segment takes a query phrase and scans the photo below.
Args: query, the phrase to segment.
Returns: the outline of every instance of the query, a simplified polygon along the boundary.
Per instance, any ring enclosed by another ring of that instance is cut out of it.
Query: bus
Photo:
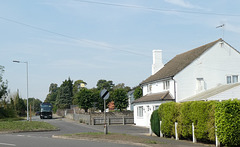
[[[49,118],[52,119],[52,108],[53,108],[52,104],[48,103],[41,103],[40,106],[41,110],[40,113],[40,117],[41,119],[45,118]]]

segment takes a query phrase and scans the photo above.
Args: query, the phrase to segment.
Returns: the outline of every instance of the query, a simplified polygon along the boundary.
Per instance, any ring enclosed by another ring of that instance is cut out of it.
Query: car
[[[36,116],[40,115],[40,112],[38,110],[35,114]]]

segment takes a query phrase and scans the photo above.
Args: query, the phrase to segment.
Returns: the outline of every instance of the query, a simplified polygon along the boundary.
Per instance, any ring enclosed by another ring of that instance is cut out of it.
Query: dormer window
[[[238,75],[230,75],[226,77],[227,83],[227,84],[236,83],[238,82]]]
[[[170,86],[170,81],[168,79],[167,81],[163,81],[163,88],[164,90],[168,90]]]
[[[202,92],[204,89],[205,91],[205,86],[204,79],[202,78],[197,78],[197,85],[196,83],[197,88],[196,86],[197,93]]]
[[[152,92],[152,85],[150,84],[148,84],[147,88],[147,92],[150,93]]]

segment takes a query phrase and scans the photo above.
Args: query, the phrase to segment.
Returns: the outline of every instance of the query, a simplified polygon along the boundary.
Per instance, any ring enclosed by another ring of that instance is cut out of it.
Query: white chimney
[[[164,66],[162,62],[162,50],[153,50],[153,58],[152,71],[152,75],[153,75],[158,71]]]

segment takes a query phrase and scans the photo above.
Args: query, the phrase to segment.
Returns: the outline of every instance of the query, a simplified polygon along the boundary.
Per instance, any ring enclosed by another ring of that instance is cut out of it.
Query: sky
[[[8,81],[8,87],[11,97],[18,89],[22,98],[27,98],[27,75],[25,63],[14,63],[13,60],[28,62],[28,83],[29,97],[33,97],[44,101],[48,93],[49,87],[51,83],[56,83],[59,87],[65,79],[69,78],[74,81],[79,80],[84,80],[87,84],[87,88],[91,88],[96,87],[97,81],[101,79],[110,80],[115,84],[123,83],[127,86],[134,87],[151,75],[152,57],[152,50],[157,49],[162,50],[164,65],[176,55],[208,43],[216,40],[222,38],[236,49],[240,51],[240,17],[239,0],[168,0],[122,0],[118,1],[108,0],[30,0],[1,0],[0,11],[0,65],[5,66],[4,70],[3,79]],[[224,27],[216,28],[218,26],[224,24]]]

